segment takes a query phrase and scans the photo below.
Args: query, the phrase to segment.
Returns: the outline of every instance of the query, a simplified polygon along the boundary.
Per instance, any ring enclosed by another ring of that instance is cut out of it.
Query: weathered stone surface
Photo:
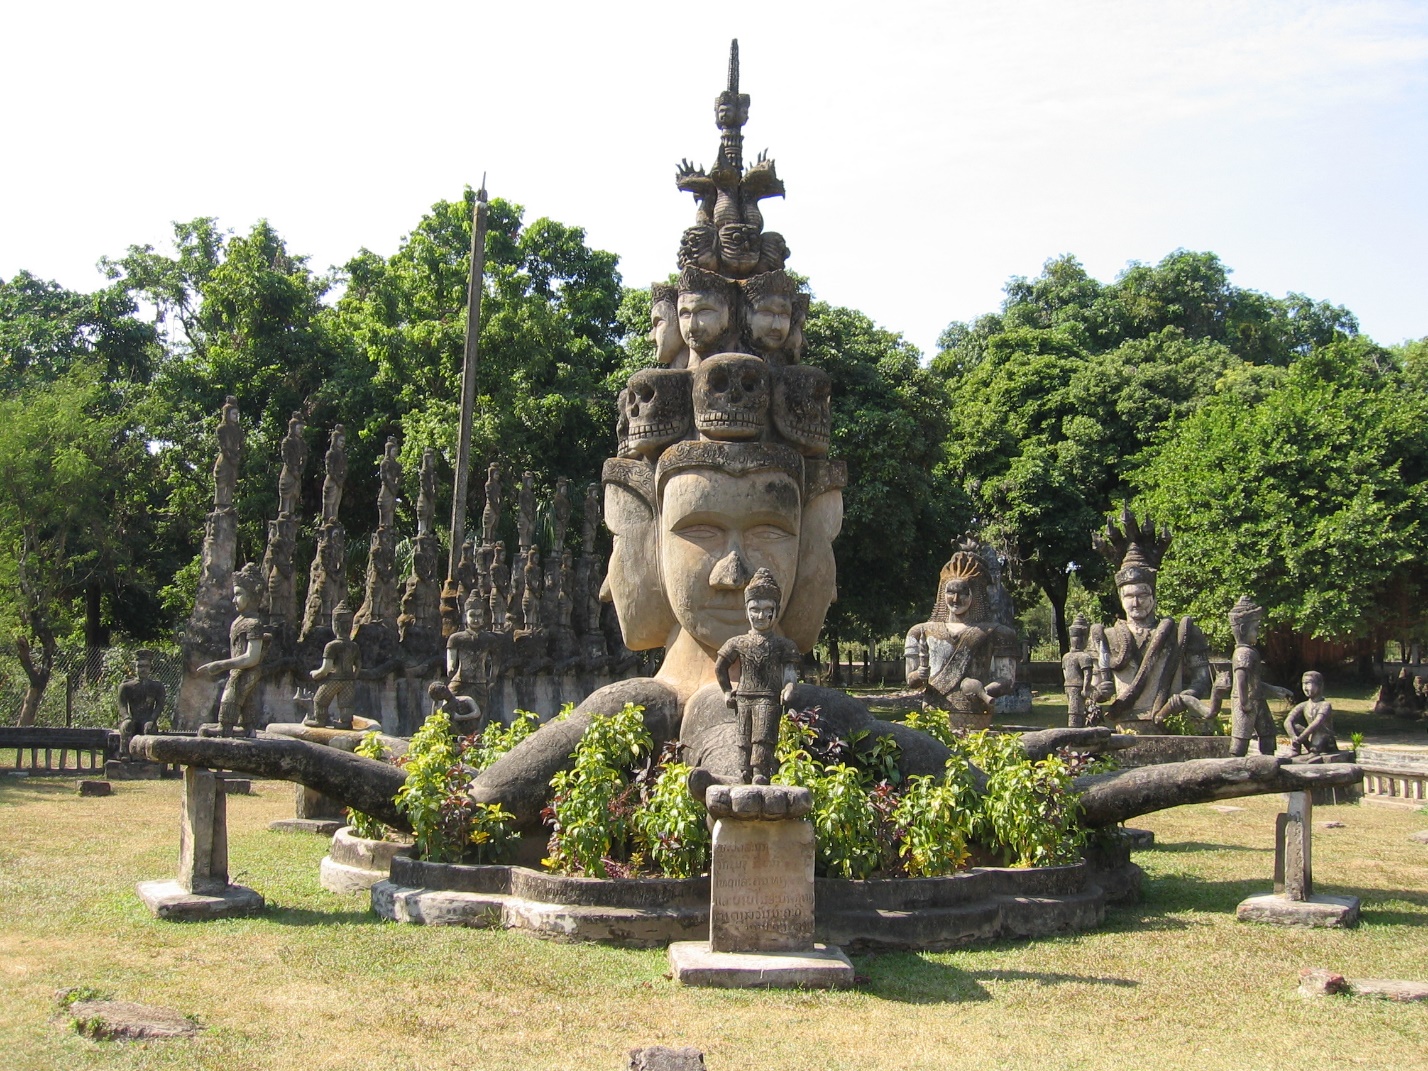
[[[853,985],[854,975],[851,963],[840,949],[817,945],[803,951],[730,953],[712,951],[708,942],[680,941],[669,945],[669,959],[674,979],[684,985],[724,988],[843,988]]]
[[[1307,996],[1316,996],[1346,994],[1351,990],[1345,977],[1341,974],[1324,969],[1307,968],[1300,971],[1299,994]]]
[[[711,871],[710,946],[714,952],[797,951],[811,949],[814,940],[813,827],[808,821],[749,821],[721,817],[714,826]]]
[[[1241,921],[1293,926],[1339,928],[1352,928],[1359,922],[1360,898],[1316,895],[1304,900],[1292,900],[1280,894],[1270,893],[1250,897],[1240,903],[1237,909],[1237,918]]]
[[[220,895],[228,883],[227,862],[226,805],[222,779],[211,770],[189,765],[184,772],[179,871],[178,882],[186,892],[204,895]]]
[[[631,1049],[626,1071],[705,1071],[704,1055],[701,1051],[691,1047],[675,1048],[660,1045]]]
[[[225,795],[252,795],[252,779],[225,775],[220,778]]]
[[[77,785],[78,795],[86,797],[96,797],[112,795],[112,786],[108,780],[80,780]]]
[[[1416,843],[1428,844],[1428,830],[1416,832],[1410,835],[1410,840]]]
[[[1428,983],[1416,981],[1376,979],[1350,979],[1351,992],[1355,996],[1367,996],[1399,1002],[1428,1002]]]
[[[149,780],[158,780],[164,777],[164,768],[161,764],[131,760],[110,759],[105,762],[105,778],[110,781]]]
[[[136,887],[139,897],[155,916],[161,919],[176,921],[198,921],[254,915],[262,911],[265,905],[264,898],[251,888],[239,885],[226,885],[219,894],[205,894],[189,892],[176,880],[142,882]]]
[[[202,1029],[198,1024],[175,1010],[125,1001],[105,1000],[83,1000],[69,1004],[67,1013],[77,1033],[99,1040],[150,1040],[193,1036]]]
[[[410,846],[410,841],[394,840],[371,840],[355,836],[350,828],[344,827],[335,833],[330,851],[320,864],[320,884],[330,891],[340,893],[367,892],[376,882],[387,879],[393,856],[399,851]]]
[[[713,785],[707,790],[704,802],[709,813],[713,818],[736,817],[745,820],[785,820],[802,818],[812,811],[812,793],[808,788],[774,785]]]
[[[335,834],[344,823],[339,819],[322,820],[318,819],[305,819],[293,818],[270,822],[268,827],[270,831],[312,834],[329,837]]]
[[[1313,893],[1312,864],[1312,804],[1307,792],[1288,793],[1286,811],[1277,816],[1274,891],[1292,900],[1309,900]]]
[[[1117,761],[1124,768],[1136,767],[1209,758],[1230,758],[1231,741],[1229,737],[1220,736],[1132,736],[1133,744],[1117,753]]]
[[[1155,835],[1153,831],[1127,827],[1120,832],[1123,838],[1131,850],[1135,851],[1152,849],[1155,844]]]

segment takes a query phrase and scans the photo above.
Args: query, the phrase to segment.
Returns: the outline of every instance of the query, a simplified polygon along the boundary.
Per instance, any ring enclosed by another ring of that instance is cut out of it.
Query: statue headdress
[[[1105,534],[1093,533],[1092,540],[1094,548],[1119,569],[1114,576],[1117,587],[1133,584],[1149,584],[1153,589],[1162,559],[1173,538],[1169,528],[1160,527],[1148,516],[1138,521],[1128,506],[1123,508],[1120,518],[1120,527],[1114,519],[1107,523]]]
[[[350,618],[355,617],[354,612],[346,601],[342,599],[334,608],[332,612],[333,619],[341,617]]]
[[[1085,635],[1089,633],[1089,623],[1084,614],[1078,613],[1070,624],[1068,630],[1071,635]]]
[[[1247,595],[1242,595],[1233,606],[1228,615],[1232,633],[1238,643],[1247,625],[1257,625],[1263,618],[1265,612],[1263,607],[1256,604]]]
[[[744,599],[746,603],[758,599],[765,599],[772,600],[777,605],[781,605],[782,599],[782,592],[772,572],[767,568],[760,567],[755,573],[744,589]]]
[[[258,563],[251,562],[232,573],[232,580],[235,587],[239,587],[251,594],[256,596],[262,594],[266,588],[266,582]]]
[[[946,622],[949,617],[945,599],[945,589],[948,581],[959,580],[968,582],[972,592],[972,602],[968,616],[975,620],[984,620],[987,615],[987,587],[988,579],[986,566],[979,553],[970,550],[960,549],[953,553],[940,572],[937,594],[931,621]]]

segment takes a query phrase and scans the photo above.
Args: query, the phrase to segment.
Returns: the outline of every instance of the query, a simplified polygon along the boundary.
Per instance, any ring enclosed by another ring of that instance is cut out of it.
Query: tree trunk
[[[1069,633],[1065,610],[1068,593],[1068,580],[1066,574],[1062,573],[1057,577],[1043,580],[1041,587],[1051,605],[1053,612],[1053,625],[1060,653],[1064,656],[1070,650],[1069,641]]]
[[[865,687],[871,685],[872,679],[872,666],[875,654],[875,641],[871,636],[867,640],[867,652],[864,664],[863,677],[863,683]]]
[[[840,686],[842,682],[841,677],[841,668],[839,639],[836,633],[830,633],[828,637],[830,672],[829,683],[833,686]]]
[[[52,677],[57,643],[52,632],[45,628],[39,636],[41,643],[41,659],[36,665],[29,639],[23,635],[16,636],[17,653],[28,683],[22,703],[17,724],[21,726],[33,726],[36,722],[38,711],[46,689]]]

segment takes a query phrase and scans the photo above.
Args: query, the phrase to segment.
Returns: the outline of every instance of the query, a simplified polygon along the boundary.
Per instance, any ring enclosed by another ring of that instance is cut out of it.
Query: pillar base
[[[674,979],[684,985],[723,988],[846,988],[854,983],[853,965],[837,946],[814,945],[811,949],[794,952],[712,952],[708,941],[683,941],[669,944],[668,955]]]
[[[259,913],[266,905],[262,895],[248,887],[229,884],[219,894],[211,895],[189,892],[176,880],[161,880],[140,883],[137,887],[138,896],[157,918],[174,921],[201,921],[224,918],[249,916]]]
[[[1249,897],[1238,905],[1236,916],[1241,921],[1308,927],[1351,928],[1358,924],[1360,911],[1360,898],[1322,895],[1314,895],[1304,900],[1292,900],[1281,894],[1269,893]]]

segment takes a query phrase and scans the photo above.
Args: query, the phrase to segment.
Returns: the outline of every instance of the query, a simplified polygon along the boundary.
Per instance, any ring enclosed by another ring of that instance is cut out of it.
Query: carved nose
[[[716,588],[742,590],[752,576],[752,572],[737,547],[715,565],[710,575],[709,585]]]

